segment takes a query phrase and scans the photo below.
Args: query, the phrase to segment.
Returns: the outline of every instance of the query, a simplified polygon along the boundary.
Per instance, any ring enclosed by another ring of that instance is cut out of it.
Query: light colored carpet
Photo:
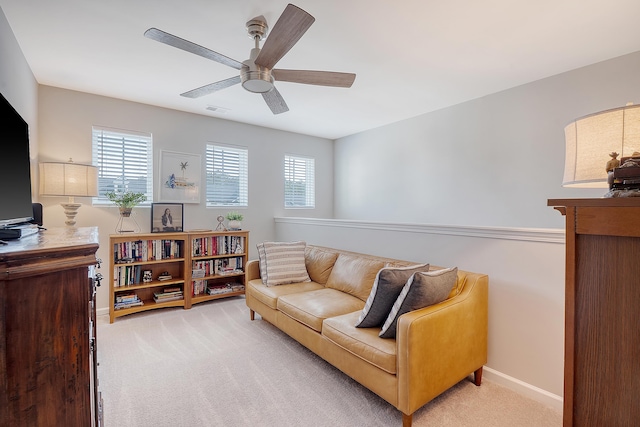
[[[327,363],[267,322],[258,318],[252,323],[243,297],[236,297],[198,305],[189,310],[163,309],[117,319],[113,324],[108,324],[108,316],[98,316],[98,333],[99,382],[104,401],[105,427],[253,426],[268,427],[402,426],[401,414],[393,407]],[[561,413],[487,380],[478,388],[468,378],[415,412],[413,423],[415,427],[439,426],[545,427],[562,426]]]

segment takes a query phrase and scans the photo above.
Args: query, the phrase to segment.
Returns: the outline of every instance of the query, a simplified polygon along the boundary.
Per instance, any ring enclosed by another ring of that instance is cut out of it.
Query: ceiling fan
[[[274,69],[275,64],[294,46],[314,22],[315,18],[303,10],[289,3],[276,23],[261,50],[258,43],[265,38],[268,28],[266,20],[263,15],[252,19],[246,23],[249,36],[254,39],[255,47],[251,50],[249,59],[240,62],[204,47],[158,29],[150,28],[143,34],[146,37],[240,70],[239,75],[203,86],[181,94],[181,96],[192,98],[204,96],[239,83],[248,91],[261,94],[274,115],[290,110],[285,101],[274,85],[274,81],[280,81],[336,87],[351,87],[355,79],[355,73],[301,70]]]

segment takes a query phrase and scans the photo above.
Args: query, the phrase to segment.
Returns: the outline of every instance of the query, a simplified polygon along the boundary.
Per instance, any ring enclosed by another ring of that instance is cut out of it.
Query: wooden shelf
[[[160,264],[174,262],[184,262],[186,258],[170,258],[168,259],[155,260],[145,261],[140,261],[128,262],[116,263],[113,265],[117,267],[147,265]]]
[[[234,231],[195,233],[190,234],[189,247],[191,251],[189,264],[190,268],[188,273],[191,274],[196,262],[204,263],[209,261],[213,264],[229,259],[240,259],[242,271],[225,274],[208,274],[201,278],[190,278],[188,282],[189,294],[186,298],[186,308],[190,308],[194,304],[233,296],[244,295],[244,291],[234,291],[211,295],[207,294],[205,288],[201,294],[194,295],[193,283],[197,280],[206,281],[206,286],[213,285],[223,285],[229,282],[239,283],[246,287],[246,278],[245,269],[248,259],[249,232],[242,230]],[[212,244],[211,239],[216,238],[222,243],[225,253],[219,253],[219,247]],[[207,248],[198,248],[198,245],[203,245]],[[207,255],[201,255],[202,252],[207,252]]]
[[[182,307],[188,310],[194,304],[232,296],[244,295],[244,290],[212,295],[205,293],[194,295],[193,280],[203,280],[208,285],[218,285],[230,282],[246,285],[246,277],[244,269],[248,260],[248,231],[200,231],[190,232],[127,234],[110,235],[110,272],[112,276],[110,282],[110,321],[114,322],[115,318],[145,311],[167,307]],[[153,246],[150,241],[167,241],[172,243],[161,243],[163,248],[167,245],[179,251],[174,258],[155,259],[120,262],[115,258],[116,254],[135,255],[144,259]],[[209,262],[209,268],[213,271],[228,265],[239,265],[243,270],[225,274],[209,274],[202,278],[192,279],[193,264],[197,262]],[[153,299],[154,292],[162,292],[165,288],[178,286],[182,289],[183,299],[157,303]],[[116,296],[126,293],[135,293],[145,305],[115,309]],[[154,281],[140,283],[142,272],[150,269]],[[164,270],[174,277],[170,280],[160,281],[155,278]],[[121,282],[134,283],[119,286]],[[205,251],[208,255],[200,255]]]
[[[146,283],[139,284],[114,287],[113,292],[123,292],[140,289],[154,288],[163,287],[170,285],[184,284],[185,280],[181,278],[179,279],[175,279],[163,281],[154,281]]]
[[[115,310],[113,316],[116,317],[120,317],[144,311],[157,309],[171,307],[184,307],[184,299],[170,301],[158,303],[152,299],[148,300],[143,300],[144,305],[140,306]]]
[[[202,302],[235,296],[240,296],[246,293],[243,291],[239,291],[235,292],[229,292],[220,294],[210,295],[207,294],[203,295],[192,296],[192,304],[196,304]]]

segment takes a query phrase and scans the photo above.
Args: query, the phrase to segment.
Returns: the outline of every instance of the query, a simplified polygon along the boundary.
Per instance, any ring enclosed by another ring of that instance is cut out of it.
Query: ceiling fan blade
[[[280,114],[289,111],[289,109],[286,103],[281,95],[277,89],[274,87],[269,91],[262,94],[263,98],[273,113],[274,114]]]
[[[156,28],[151,28],[144,32],[144,36],[151,39],[203,57],[231,67],[240,70],[242,67],[242,63],[209,49]]]
[[[348,88],[351,87],[355,79],[356,75],[352,73],[333,72],[323,71],[295,70],[277,69],[272,70],[272,74],[276,81],[283,81],[297,83],[316,85]]]
[[[212,93],[226,88],[241,82],[241,76],[235,76],[227,79],[206,85],[201,87],[181,94],[181,96],[191,98],[196,98],[207,95]]]
[[[254,61],[257,65],[271,69],[295,44],[304,34],[314,22],[315,18],[303,10],[289,3],[274,26],[266,40],[260,52]]]

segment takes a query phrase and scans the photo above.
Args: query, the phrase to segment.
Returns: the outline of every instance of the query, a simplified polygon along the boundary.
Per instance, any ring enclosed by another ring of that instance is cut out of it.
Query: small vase
[[[231,230],[241,230],[241,222],[237,220],[229,220],[228,223],[228,229]]]
[[[140,227],[135,219],[135,216],[132,212],[132,208],[127,208],[119,207],[120,214],[119,219],[116,225],[115,231],[120,234],[125,233],[135,233],[140,231]]]

